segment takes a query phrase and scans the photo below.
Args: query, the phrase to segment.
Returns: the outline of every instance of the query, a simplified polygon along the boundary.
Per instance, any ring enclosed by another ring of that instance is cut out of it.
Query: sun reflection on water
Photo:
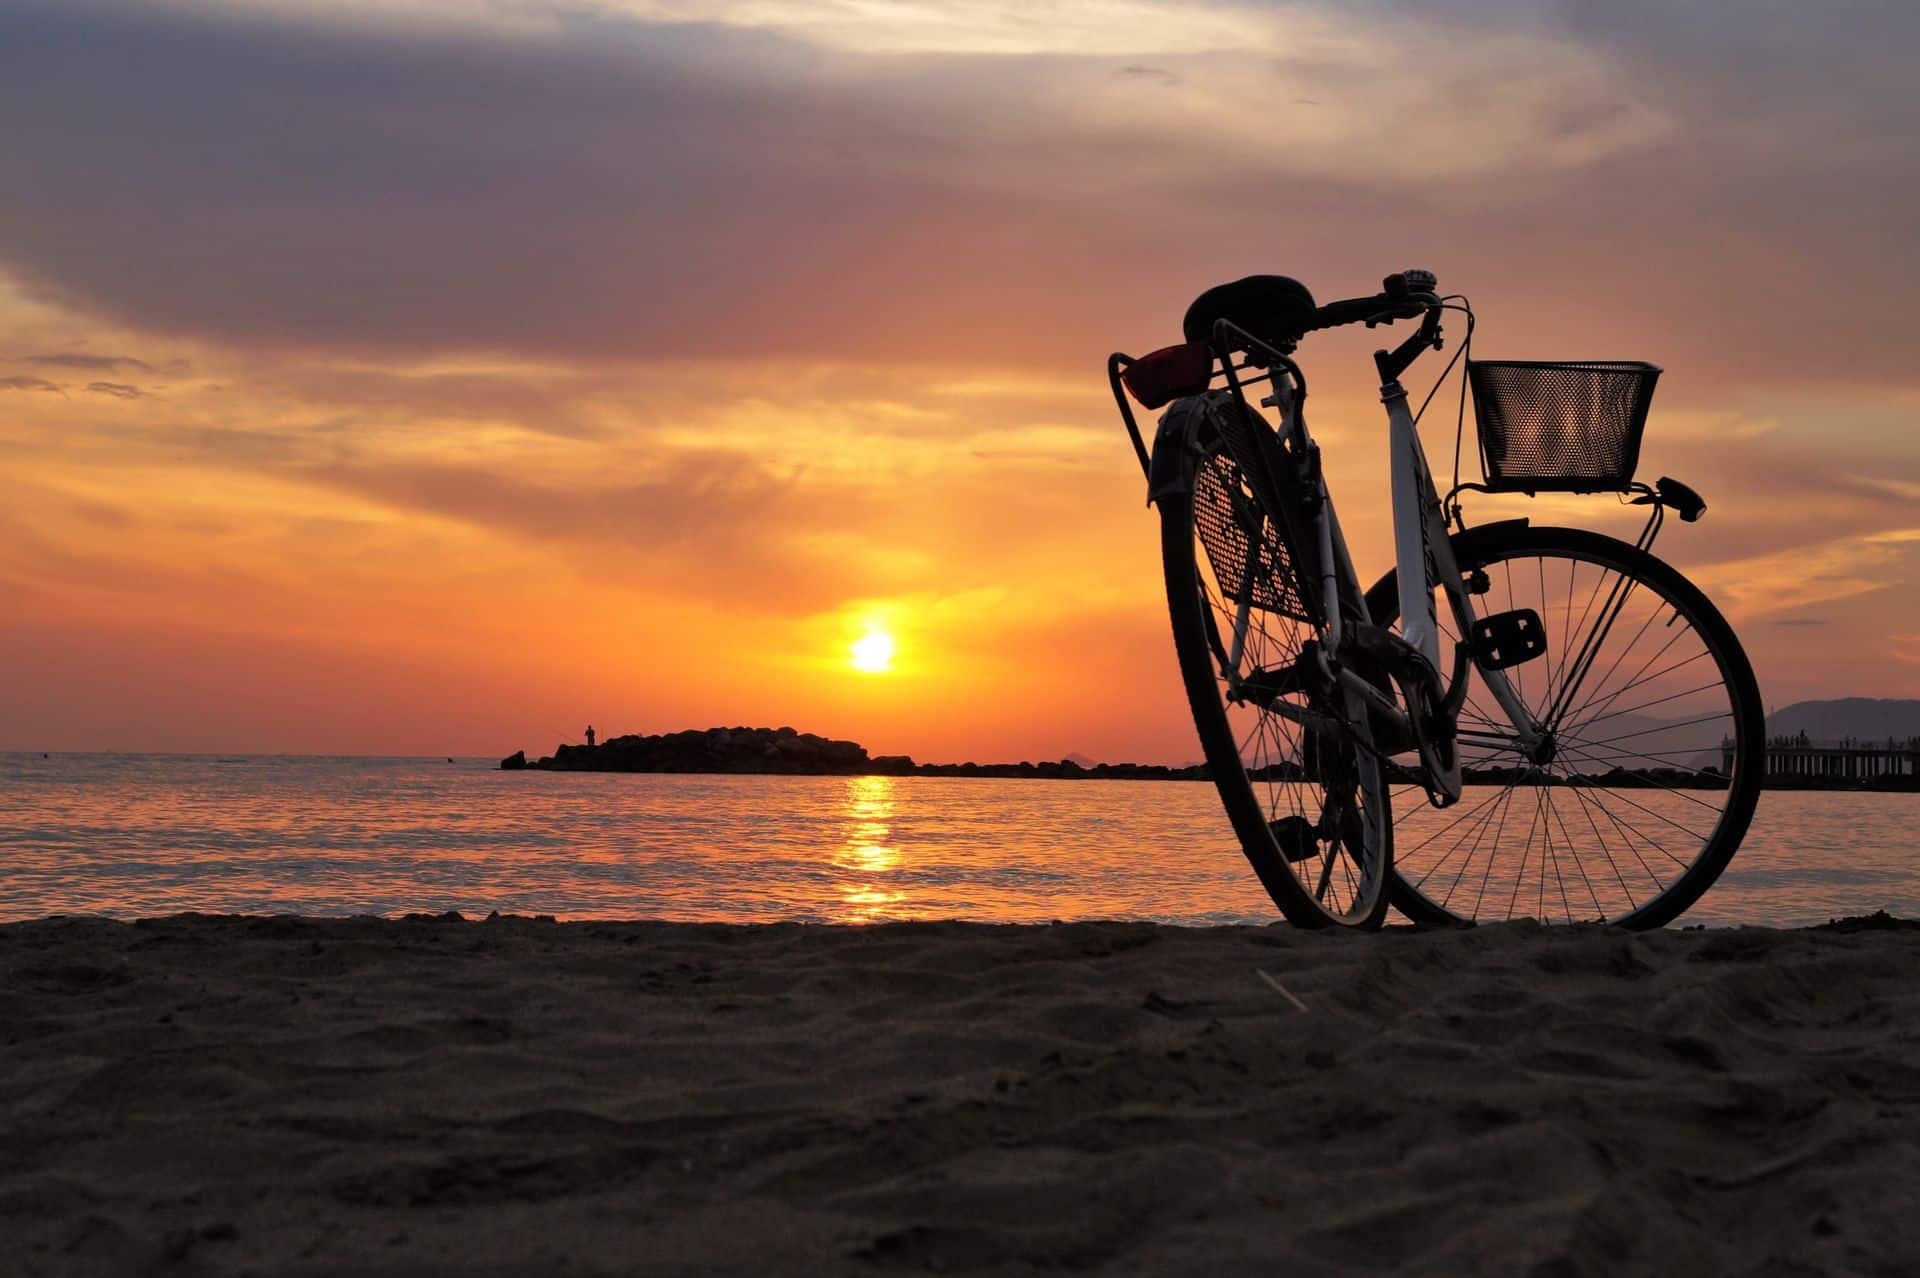
[[[895,779],[883,776],[860,776],[846,779],[843,806],[846,834],[842,846],[831,858],[832,865],[850,874],[839,889],[844,921],[861,922],[900,917],[904,912],[905,893],[891,889],[891,874],[901,866],[901,853],[891,836],[896,807]]]
[[[552,914],[564,919],[649,919],[749,923],[963,918],[997,923],[1143,917],[1195,926],[1273,922],[1276,913],[1238,850],[1211,786],[1179,782],[507,773],[487,761],[0,754],[0,921],[85,912],[130,919],[181,912],[337,915],[433,912]],[[1880,908],[1901,916],[1920,912],[1920,872],[1911,853],[1920,795],[1768,791],[1740,856],[1682,924],[1799,926]],[[1419,812],[1407,812],[1407,846],[1418,842]]]

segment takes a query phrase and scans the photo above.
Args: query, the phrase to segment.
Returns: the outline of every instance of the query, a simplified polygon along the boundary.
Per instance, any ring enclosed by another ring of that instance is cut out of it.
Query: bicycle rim
[[[1760,786],[1761,704],[1751,668],[1732,630],[1708,600],[1675,570],[1632,545],[1582,530],[1491,526],[1453,539],[1480,616],[1531,609],[1545,628],[1545,652],[1506,671],[1511,687],[1534,715],[1552,721],[1551,744],[1525,752],[1478,666],[1470,666],[1458,742],[1468,781],[1459,804],[1444,810],[1410,806],[1401,813],[1393,902],[1415,921],[1491,921],[1525,916],[1552,922],[1602,921],[1636,928],[1664,925],[1693,904],[1725,867],[1750,823]],[[1398,620],[1392,574],[1368,595],[1377,623]],[[1449,651],[1459,635],[1450,608],[1440,608],[1442,638]]]
[[[1162,498],[1163,552],[1175,645],[1204,754],[1243,851],[1276,904],[1290,921],[1302,926],[1376,927],[1384,916],[1392,837],[1385,770],[1378,758],[1358,746],[1303,690],[1273,691],[1296,666],[1317,630],[1302,614],[1304,593],[1289,578],[1292,556],[1231,456],[1215,448],[1197,464],[1192,498]],[[1264,681],[1265,690],[1251,698],[1244,691]]]

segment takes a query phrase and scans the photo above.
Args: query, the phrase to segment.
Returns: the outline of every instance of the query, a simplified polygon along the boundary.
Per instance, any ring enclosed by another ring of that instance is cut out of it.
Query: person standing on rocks
[[[590,749],[595,748],[595,730],[590,723],[585,730],[586,745]]]

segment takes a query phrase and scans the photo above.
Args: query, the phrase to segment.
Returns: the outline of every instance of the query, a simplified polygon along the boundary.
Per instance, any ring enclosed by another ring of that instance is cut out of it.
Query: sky
[[[1197,757],[1166,622],[1156,520],[1103,380],[1105,355],[1174,342],[1187,301],[1208,285],[1257,271],[1295,275],[1324,300],[1374,291],[1386,271],[1424,265],[1474,301],[1485,358],[1644,358],[1663,365],[1640,470],[1692,483],[1711,507],[1699,525],[1669,524],[1658,550],[1713,594],[1744,637],[1769,705],[1839,695],[1920,696],[1920,373],[1910,352],[1920,320],[1920,105],[1909,76],[1920,11],[1898,3],[1242,3],[812,0],[9,2],[0,19],[0,749],[499,755],[581,737],[723,725],[789,725],[932,761],[1094,758],[1181,763]],[[1363,577],[1389,566],[1384,431],[1362,329],[1303,343],[1315,429]],[[1521,514],[1633,535],[1639,518],[1608,496],[1470,503],[1469,518]],[[878,629],[897,645],[887,673],[855,669],[850,645]],[[1443,484],[1451,475],[1453,417],[1437,410],[1425,429]]]

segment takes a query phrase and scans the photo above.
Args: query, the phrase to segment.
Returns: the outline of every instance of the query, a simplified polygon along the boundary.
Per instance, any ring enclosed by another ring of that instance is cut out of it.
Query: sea
[[[1000,923],[1127,918],[1185,925],[1270,924],[1278,917],[1235,845],[1213,788],[1206,783],[901,777],[795,777],[499,772],[494,760],[339,757],[0,753],[0,922],[79,913],[132,919],[180,912],[398,916],[414,912],[737,922],[962,919]],[[1800,926],[1880,910],[1920,917],[1920,793],[1765,792],[1749,838],[1719,883],[1676,926]]]

